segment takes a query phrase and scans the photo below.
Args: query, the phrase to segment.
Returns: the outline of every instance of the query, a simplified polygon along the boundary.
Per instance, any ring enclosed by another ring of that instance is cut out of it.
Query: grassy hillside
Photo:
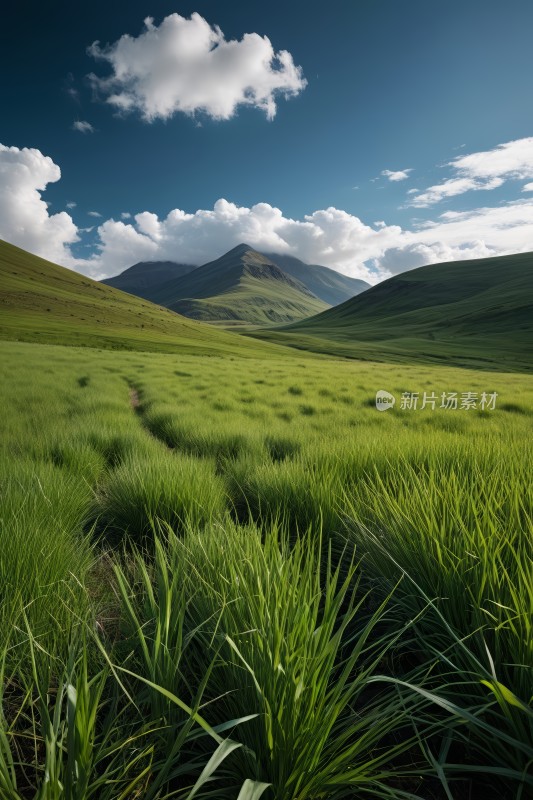
[[[103,280],[102,283],[149,300],[154,301],[154,295],[160,287],[170,281],[181,277],[192,271],[197,266],[167,261],[157,261],[153,262],[139,262],[113,277]]]
[[[171,311],[97,282],[28,253],[0,240],[0,338],[31,342],[77,345],[106,348],[170,352],[238,353],[245,356],[259,352],[257,343],[200,324],[182,317]]]
[[[533,254],[528,253],[487,259],[431,265],[407,272],[381,283],[340,306],[276,332],[262,332],[257,335],[300,348],[360,358],[407,361],[417,358],[422,360],[492,368],[529,369],[533,368],[533,355],[531,344],[533,333]]]
[[[327,308],[327,304],[320,300],[302,283],[290,277],[268,259],[245,244],[241,244],[221,257],[198,268],[183,277],[164,284],[153,295],[154,300],[180,313],[193,318],[208,321],[245,322],[255,324],[267,324],[288,322],[318,313]]]
[[[263,254],[277,265],[286,273],[305,284],[319,299],[332,306],[338,305],[368,289],[370,285],[364,281],[349,277],[329,268],[320,265],[308,264],[293,256],[270,253]]]

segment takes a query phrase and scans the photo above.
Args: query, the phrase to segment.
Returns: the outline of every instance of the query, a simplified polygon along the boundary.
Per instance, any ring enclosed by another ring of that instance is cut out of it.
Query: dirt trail
[[[130,388],[129,397],[131,406],[134,411],[138,411],[140,404],[140,400],[139,395],[137,390],[133,388]]]

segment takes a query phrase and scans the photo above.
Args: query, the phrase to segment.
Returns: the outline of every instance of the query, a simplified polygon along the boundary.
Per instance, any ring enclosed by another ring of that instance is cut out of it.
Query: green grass
[[[365,552],[365,574],[393,586],[403,574],[404,579],[396,594],[405,610],[406,619],[411,619],[432,603],[415,627],[418,643],[413,652],[423,662],[429,650],[443,655],[433,680],[443,695],[467,707],[475,700],[478,707],[488,704],[483,719],[512,740],[506,747],[495,737],[487,742],[486,731],[472,740],[482,754],[493,749],[493,755],[518,773],[524,768],[523,754],[513,739],[518,730],[523,744],[533,739],[533,717],[528,718],[519,707],[521,702],[527,707],[533,699],[533,638],[532,623],[533,597],[531,547],[532,516],[531,455],[527,449],[514,451],[514,458],[508,459],[508,450],[496,441],[484,446],[482,454],[464,444],[447,453],[434,454],[415,465],[402,457],[383,470],[375,469],[352,489],[348,500],[348,538]],[[501,686],[521,700],[516,702],[497,704],[495,686]]]
[[[368,683],[390,649],[395,637],[375,636],[375,629],[385,621],[387,600],[370,614],[363,607],[368,598],[359,588],[356,565],[349,553],[334,569],[328,559],[323,563],[320,539],[309,532],[292,545],[275,524],[263,538],[255,527],[236,528],[227,524],[216,526],[202,536],[193,533],[178,550],[178,568],[182,568],[192,627],[199,630],[202,649],[194,655],[202,673],[213,652],[219,652],[222,662],[214,669],[209,689],[220,700],[212,705],[221,719],[252,713],[258,715],[241,731],[245,748],[236,769],[239,777],[252,774],[261,782],[270,784],[275,798],[345,797],[352,792],[371,791],[374,796],[387,796],[387,779],[411,772],[395,765],[395,759],[415,744],[410,715],[419,703],[417,696],[402,697],[392,689],[373,697]],[[399,741],[391,744],[391,731]]]
[[[0,558],[0,626],[3,632],[1,647],[13,646],[25,637],[24,617],[28,620],[34,635],[42,648],[64,652],[64,645],[78,616],[84,619],[88,604],[84,585],[94,557],[88,536],[82,531],[90,500],[90,488],[78,476],[59,469],[53,465],[22,460],[14,464],[4,457],[0,466],[0,536],[2,543],[2,554]]]
[[[191,526],[198,529],[222,515],[225,509],[225,484],[214,472],[214,465],[205,460],[200,463],[192,457],[181,454],[159,453],[157,457],[136,458],[131,456],[125,459],[102,484],[95,506],[95,513],[100,524],[108,527],[107,533],[118,533],[123,537],[125,533],[131,541],[141,541],[152,532],[156,520],[165,522],[178,531]]]
[[[65,797],[80,800],[95,797],[108,800],[142,797],[146,800],[159,799],[167,788],[172,787],[171,796],[192,800],[205,786],[215,780],[223,762],[242,745],[220,734],[250,720],[250,716],[215,727],[210,726],[199,712],[201,689],[191,706],[175,694],[176,686],[173,680],[172,691],[150,679],[155,676],[149,665],[142,665],[140,673],[112,663],[102,644],[97,643],[103,655],[101,668],[90,671],[87,661],[87,639],[72,638],[65,664],[52,666],[41,656],[39,643],[29,633],[29,672],[7,672],[5,658],[0,663],[2,715],[0,719],[0,796],[6,800],[22,800],[35,796],[44,800],[60,800]],[[246,778],[238,799],[259,798],[266,787]],[[130,599],[123,595],[125,618],[131,611]],[[154,697],[160,698],[157,707],[152,702]],[[155,598],[150,611],[156,611]],[[141,631],[136,632],[144,644]]]
[[[342,360],[265,347],[243,358],[199,350],[165,354],[1,342],[0,371],[3,399],[0,421],[1,614],[0,643],[4,669],[0,754],[0,787],[6,797],[61,797],[59,788],[75,770],[89,777],[75,797],[187,797],[206,767],[214,779],[198,787],[195,797],[244,798],[254,788],[267,800],[362,796],[442,798],[470,796],[524,800],[530,787],[531,615],[530,558],[533,378],[520,374]],[[498,392],[494,411],[432,409],[376,411],[373,400],[377,391]],[[44,789],[46,772],[54,781]]]
[[[249,332],[251,336],[301,349],[360,359],[407,363],[415,361],[437,364],[454,364],[476,369],[531,371],[533,362],[530,356],[533,312],[533,254],[525,253],[479,260],[426,266],[402,273],[337,306],[311,318],[296,322],[282,330]]]

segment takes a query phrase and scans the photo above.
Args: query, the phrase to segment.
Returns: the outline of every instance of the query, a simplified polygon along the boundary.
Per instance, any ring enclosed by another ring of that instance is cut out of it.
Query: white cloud
[[[92,210],[87,212],[88,216],[90,216],[96,218],[101,218],[102,216],[102,214],[96,211]]]
[[[522,188],[522,192],[529,192],[533,191],[533,182],[532,182],[525,184]]]
[[[496,255],[500,253],[531,251],[533,239],[533,199],[517,201],[496,207],[484,207],[465,212],[447,212],[441,215],[438,220],[422,223],[417,231],[410,235],[426,243],[441,242],[453,250],[475,248],[479,251],[483,250],[488,255]]]
[[[128,212],[122,212],[120,216],[121,216],[122,219],[130,219],[132,215]]]
[[[41,198],[41,193],[49,183],[56,183],[61,177],[60,169],[51,158],[44,155],[37,149],[10,147],[0,144],[0,238],[50,260],[61,263],[68,263],[71,258],[69,245],[78,240],[77,229],[70,215],[64,211],[50,216],[46,202]]]
[[[69,209],[73,209],[76,208],[77,204],[76,202],[70,201],[66,203],[66,207]]]
[[[102,47],[95,41],[88,50],[90,55],[109,64],[113,72],[106,78],[89,75],[94,88],[119,112],[139,111],[145,120],[168,119],[180,111],[191,116],[196,112],[203,112],[215,119],[226,120],[232,117],[239,105],[250,105],[264,110],[270,120],[276,115],[276,96],[293,97],[303,90],[306,84],[301,68],[295,65],[291,54],[285,50],[275,52],[269,39],[256,33],[247,33],[239,40],[227,40],[218,26],[212,27],[199,13],[193,13],[189,19],[174,13],[165,17],[158,27],[149,16],[145,21],[145,29],[137,38],[125,34],[113,44]]]
[[[389,181],[393,182],[397,182],[402,181],[408,178],[410,173],[414,170],[412,168],[408,168],[408,169],[396,171],[393,171],[386,169],[381,172],[381,175],[387,177]]]
[[[482,181],[468,177],[461,177],[447,180],[437,185],[430,187],[424,192],[417,195],[412,199],[409,205],[414,207],[423,208],[437,203],[446,198],[456,196],[464,193],[468,191],[490,190],[500,187],[504,182],[503,178],[496,177]]]
[[[501,144],[491,150],[479,152],[459,157],[452,162],[454,168],[473,177],[484,179],[489,179],[497,176],[507,178],[511,177],[518,178],[526,178],[533,177],[533,136]]]
[[[368,262],[380,271],[394,274],[426,264],[487,257],[518,252],[528,252],[532,249],[533,235],[533,200],[523,200],[496,207],[482,207],[466,212],[448,211],[439,216],[437,220],[420,223],[415,230],[403,231],[398,244],[387,251],[384,255]]]
[[[471,190],[491,190],[497,188],[510,179],[522,179],[533,178],[533,136],[501,144],[490,150],[473,153],[455,158],[446,165],[455,171],[455,177],[434,185],[412,198],[409,204],[415,207],[428,207],[448,197],[459,195]]]
[[[91,133],[95,133],[95,128],[87,121],[77,120],[72,124],[72,129],[79,132],[84,134]]]

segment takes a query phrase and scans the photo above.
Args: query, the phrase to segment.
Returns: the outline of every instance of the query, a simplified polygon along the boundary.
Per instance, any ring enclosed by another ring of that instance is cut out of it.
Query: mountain
[[[342,274],[333,269],[315,264],[308,264],[293,256],[265,252],[264,255],[289,275],[305,284],[317,297],[329,305],[335,306],[359,294],[369,288],[370,284],[362,280],[352,278]]]
[[[154,294],[161,286],[170,281],[183,276],[195,269],[195,265],[184,264],[168,261],[157,261],[153,262],[139,262],[125,270],[117,276],[102,280],[102,283],[149,300],[153,300]]]
[[[177,310],[186,315],[213,321],[287,322],[321,311],[320,307],[309,309],[307,300],[302,306],[302,299],[287,295],[288,306],[280,308],[277,301],[272,305],[272,284],[255,284],[244,285],[246,277],[269,281],[278,279],[283,283],[283,277],[271,269],[276,266],[286,277],[293,278],[295,283],[286,282],[286,286],[322,301],[322,307],[339,304],[369,288],[366,282],[348,277],[321,265],[307,264],[292,256],[258,252],[243,243],[221,258],[200,267],[168,261],[154,262],[139,262],[116,276],[104,280],[103,283]],[[237,295],[219,300],[218,295],[236,289],[238,283],[240,287]],[[241,271],[252,266],[252,259],[257,272],[245,276]],[[199,274],[182,283],[181,278],[199,269]],[[251,295],[255,296],[258,309],[252,311]],[[269,289],[263,297],[263,289]]]
[[[400,274],[375,286],[347,302],[313,317],[272,332],[266,331],[256,333],[262,338],[300,348],[370,360],[408,361],[414,359],[465,366],[530,370],[533,366],[533,252],[482,259],[429,265]]]
[[[264,344],[187,319],[173,312],[54,264],[0,240],[0,338],[49,344],[78,345],[102,348],[139,350],[170,353],[231,354],[256,357],[272,351],[264,348]],[[283,357],[286,348],[276,348],[277,355]]]
[[[240,244],[221,257],[193,270],[186,275],[159,286],[153,293],[153,299],[179,313],[199,320],[265,324],[288,322],[318,313],[328,306],[318,298],[301,282],[288,275],[269,259],[246,244]]]

